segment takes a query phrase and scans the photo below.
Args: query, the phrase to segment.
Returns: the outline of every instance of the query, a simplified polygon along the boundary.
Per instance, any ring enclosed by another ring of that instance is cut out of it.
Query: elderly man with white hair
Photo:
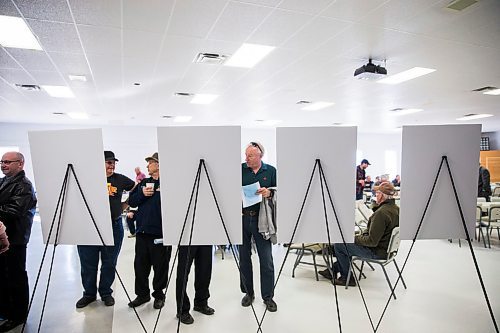
[[[374,209],[374,213],[369,219],[366,230],[361,235],[355,235],[355,243],[338,243],[334,244],[334,250],[337,261],[333,265],[333,280],[335,285],[344,285],[355,286],[356,284],[352,274],[350,281],[346,281],[350,267],[351,255],[373,259],[384,259],[387,255],[387,250],[393,229],[399,226],[399,208],[395,203],[394,197],[395,191],[392,183],[386,181],[375,187],[377,206]],[[340,273],[340,277],[336,278],[338,273]]]

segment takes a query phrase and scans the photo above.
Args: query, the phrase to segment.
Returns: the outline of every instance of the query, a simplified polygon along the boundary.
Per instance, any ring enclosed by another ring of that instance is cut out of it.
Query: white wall
[[[144,158],[157,150],[156,127],[133,127],[129,126],[111,127],[103,127],[103,143],[105,149],[114,151],[119,161],[116,167],[116,172],[124,174],[131,178],[135,177],[134,169],[137,165],[146,173],[146,163]],[[367,174],[373,177],[389,172],[385,159],[385,151],[394,151],[396,161],[395,174],[391,173],[391,180],[401,169],[401,133],[387,134],[370,134],[358,133],[358,150],[363,152],[358,159],[365,158],[369,160],[372,165],[367,169]],[[18,124],[0,123],[0,146],[17,146],[26,158],[26,172],[29,178],[33,180],[30,152],[28,140],[28,131],[41,130],[51,130],[77,128],[95,128],[95,126],[77,126],[33,124]],[[242,128],[241,140],[242,150],[242,161],[244,161],[244,149],[250,141],[260,141],[264,146],[266,151],[263,160],[268,164],[276,165],[276,146],[275,129]],[[50,158],[50,147],[47,147],[47,158]],[[168,157],[162,157],[162,162],[168,161]],[[343,144],[339,142],[334,144]]]

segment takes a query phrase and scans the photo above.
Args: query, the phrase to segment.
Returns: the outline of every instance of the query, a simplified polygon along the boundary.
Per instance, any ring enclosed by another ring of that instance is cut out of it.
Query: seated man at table
[[[356,256],[374,259],[384,259],[387,255],[387,251],[392,232],[394,228],[399,226],[399,208],[395,203],[393,198],[395,191],[393,184],[390,182],[382,182],[379,186],[375,186],[377,206],[374,209],[374,214],[369,218],[366,231],[359,235],[355,235],[355,243],[337,243],[333,245],[335,255],[337,260],[333,265],[332,271],[333,273],[332,279],[336,285],[344,285],[355,286],[356,284],[353,276],[351,276],[351,280],[347,282],[347,278],[350,267],[351,256]],[[340,277],[336,278],[338,273],[340,273]]]

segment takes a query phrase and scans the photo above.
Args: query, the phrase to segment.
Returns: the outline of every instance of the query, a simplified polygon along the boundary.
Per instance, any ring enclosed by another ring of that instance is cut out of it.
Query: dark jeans
[[[134,235],[136,232],[135,221],[135,217],[131,218],[126,217],[126,222],[129,229],[130,234]]]
[[[138,297],[149,297],[150,290],[149,287],[149,275],[152,267],[154,272],[153,281],[153,291],[152,296],[156,299],[166,299],[163,290],[167,285],[169,270],[169,264],[172,248],[171,246],[163,246],[163,244],[154,244],[154,240],[162,237],[153,235],[141,233],[137,233],[136,237],[134,267],[135,275],[135,292]]]
[[[265,300],[272,299],[274,295],[274,267],[272,253],[272,245],[270,240],[265,240],[262,235],[258,232],[258,216],[242,216],[243,230],[243,244],[239,247],[241,272],[240,279],[240,288],[243,293],[248,293],[254,296],[253,271],[251,257],[252,252],[251,243],[251,238],[254,237],[260,264],[261,297]]]
[[[337,261],[337,265],[334,264],[334,272],[338,271],[340,274],[342,279],[346,280],[347,278],[350,267],[351,256],[357,256],[370,259],[374,259],[379,258],[370,248],[356,244],[352,243],[346,243],[345,247],[343,243],[333,243],[334,251]]]
[[[28,278],[26,270],[26,245],[10,245],[9,250],[0,255],[0,317],[7,319],[18,321],[26,321],[29,299],[29,291]]]
[[[190,302],[186,288],[191,266],[194,259],[195,269],[195,278],[194,282],[195,290],[194,306],[204,306],[208,305],[208,298],[210,297],[209,288],[212,271],[212,245],[192,245],[189,250],[189,258],[188,255],[188,250],[189,246],[179,246],[176,285],[176,290],[177,312],[181,314],[189,312],[190,308]],[[184,298],[181,297],[184,292]]]
[[[112,222],[114,246],[80,245],[77,246],[80,259],[82,284],[84,289],[83,295],[94,297],[98,292],[101,297],[111,295],[113,291],[111,288],[115,278],[115,270],[123,239],[124,233],[121,217]],[[99,286],[97,289],[97,274],[98,270],[99,256],[101,260],[101,265],[99,282]]]
[[[356,193],[356,200],[362,200],[363,198],[363,192],[358,192],[360,193]]]

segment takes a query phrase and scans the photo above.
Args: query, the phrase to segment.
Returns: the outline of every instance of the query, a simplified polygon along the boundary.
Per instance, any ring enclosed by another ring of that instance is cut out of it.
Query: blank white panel
[[[320,159],[326,182],[330,191],[333,204],[346,242],[353,242],[354,232],[356,149],[357,131],[356,127],[311,127],[309,128],[277,128],[277,173],[278,201],[277,206],[278,242],[285,243],[290,242],[295,224],[298,217],[316,159]],[[327,243],[328,239],[324,213],[319,174],[317,167],[293,242],[316,242]],[[327,191],[324,187],[331,242],[342,242],[342,238],[329,200]]]
[[[235,244],[241,244],[242,231],[241,212],[241,179],[240,142],[241,130],[239,126],[230,126],[226,127],[169,127],[157,128],[160,168],[162,215],[164,244],[174,245],[178,244],[188,207],[200,160],[204,159],[205,163],[231,242]],[[205,172],[202,168],[200,180],[192,240],[191,244],[196,245],[227,244],[228,242]],[[185,245],[189,244],[194,203],[194,198],[187,221],[181,243]]]
[[[44,241],[46,244],[68,164],[72,164],[77,178],[94,219],[106,245],[114,245],[111,220],[103,151],[102,134],[100,129],[87,129],[83,130],[35,131],[28,133],[31,155]],[[70,171],[64,203],[60,230],[57,243],[73,245],[102,245],[101,241],[86,207],[74,176]],[[56,229],[55,225],[50,240],[50,244],[54,244]]]
[[[412,126],[403,126],[402,153],[402,166],[401,177],[403,181],[401,187],[400,216],[401,239],[413,239],[415,235],[431,192],[434,181],[437,175],[442,156],[447,156],[459,199],[466,222],[469,235],[474,235],[479,162],[479,149],[481,133],[481,125]],[[418,235],[418,239],[434,239],[465,238],[465,234],[446,164],[444,162],[430,203]]]

